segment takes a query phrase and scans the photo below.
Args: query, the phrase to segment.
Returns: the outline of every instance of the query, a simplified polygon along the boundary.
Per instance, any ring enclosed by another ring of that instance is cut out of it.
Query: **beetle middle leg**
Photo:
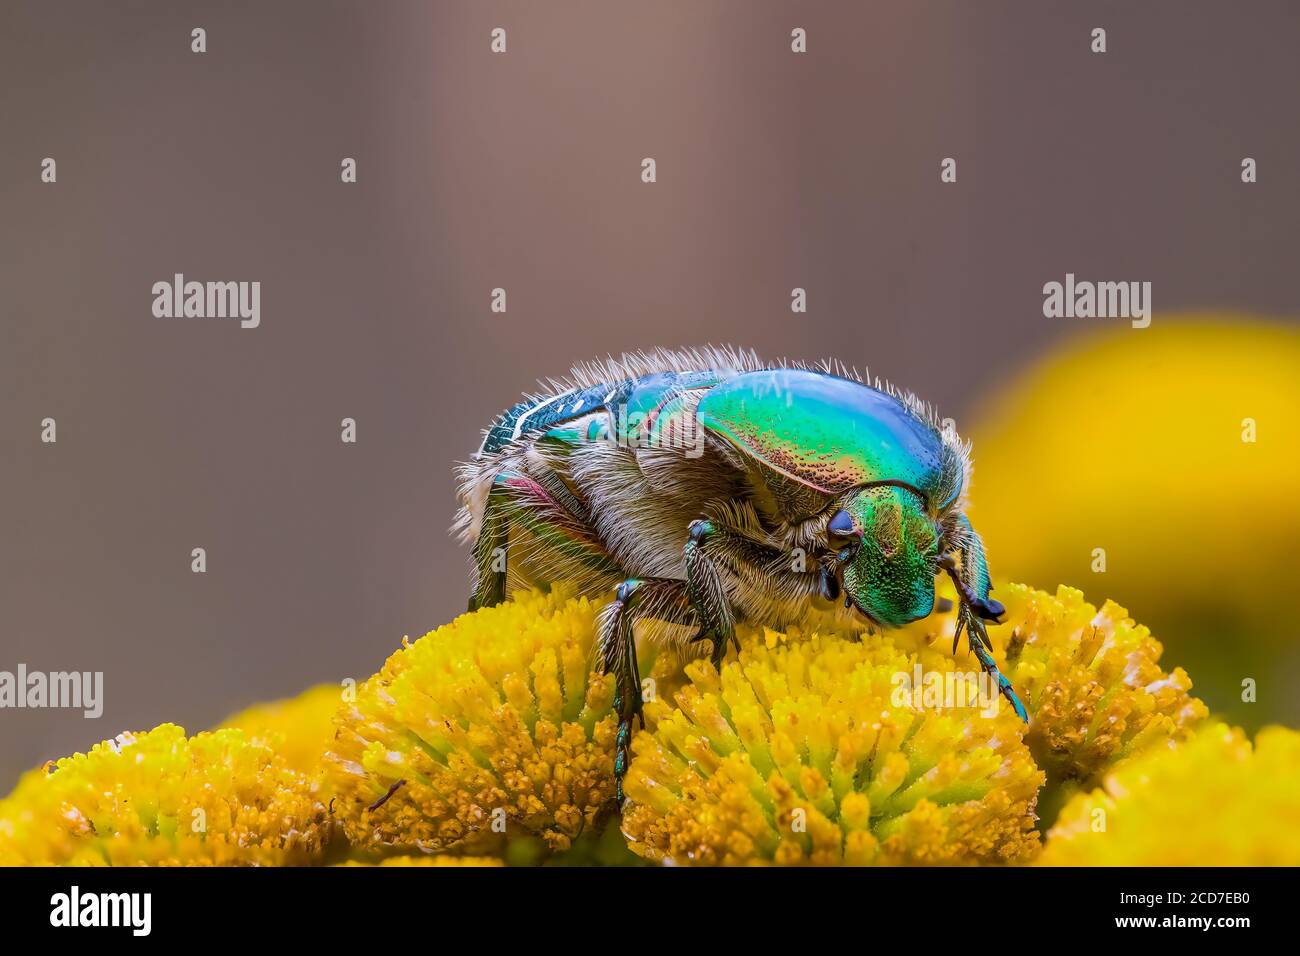
[[[719,541],[718,527],[712,521],[701,519],[690,523],[688,541],[684,550],[684,563],[687,579],[686,586],[689,599],[700,618],[701,630],[694,640],[711,639],[713,644],[711,659],[715,667],[720,670],[728,642],[736,643],[734,614],[716,563],[705,547],[716,547]]]
[[[684,581],[669,579],[630,579],[617,586],[615,600],[602,610],[598,628],[602,673],[615,675],[615,693],[614,704],[619,720],[616,742],[615,771],[618,803],[623,801],[623,779],[629,765],[632,722],[637,718],[644,729],[643,702],[635,642],[634,624],[641,619],[655,619],[674,624],[694,625],[698,619],[688,600]]]
[[[807,580],[804,585],[791,585],[792,576],[787,567],[788,555],[780,549],[754,539],[738,529],[714,519],[700,519],[691,523],[683,556],[688,598],[700,621],[701,629],[695,641],[711,640],[713,644],[712,663],[720,670],[728,643],[740,646],[735,634],[735,611],[722,577],[723,566],[738,575],[748,568],[760,575],[769,587],[805,589],[810,593],[821,587],[820,579],[811,575],[798,575]]]

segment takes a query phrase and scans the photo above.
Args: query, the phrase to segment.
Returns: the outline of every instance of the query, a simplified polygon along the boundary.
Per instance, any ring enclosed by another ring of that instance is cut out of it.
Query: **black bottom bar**
[[[1242,932],[1287,926],[1294,870],[1224,869],[910,869],[906,870],[440,869],[322,869],[253,870],[63,869],[0,870],[0,918],[7,934],[130,940],[147,923],[148,937],[173,942],[360,942],[388,954],[406,939],[417,946],[455,939],[462,950],[478,936],[489,949],[530,936],[539,945],[581,941],[582,950],[649,932],[668,952],[681,942],[721,937],[729,944],[751,939],[768,951],[774,934],[799,934],[807,946],[847,934],[869,948],[901,934],[915,937],[918,947],[963,937],[998,946],[1028,942],[1027,933],[1048,932],[1051,939],[1198,933],[1226,943]],[[84,926],[93,919],[118,926]]]

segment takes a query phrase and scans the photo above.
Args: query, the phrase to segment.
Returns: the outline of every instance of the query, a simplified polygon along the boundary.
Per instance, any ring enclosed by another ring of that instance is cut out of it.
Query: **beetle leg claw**
[[[964,608],[961,616],[971,617],[967,622],[968,644],[983,669],[995,683],[999,692],[1011,705],[1017,716],[1025,723],[1029,723],[1029,717],[1026,709],[1020,700],[1008,678],[1001,673],[991,653],[991,645],[981,622],[975,616],[976,612],[972,609],[968,610]]]
[[[618,587],[615,601],[608,605],[600,625],[600,641],[602,660],[602,673],[615,675],[615,695],[613,703],[619,721],[616,737],[615,773],[617,802],[621,806],[624,799],[623,782],[630,760],[630,746],[634,719],[640,719],[642,728],[645,726],[634,635],[631,617],[631,604],[642,582],[630,578]]]
[[[599,618],[599,646],[601,673],[615,675],[615,694],[613,704],[618,720],[615,760],[616,802],[621,808],[624,798],[623,781],[629,767],[634,721],[639,721],[642,729],[646,728],[640,673],[637,660],[634,626],[640,620],[655,619],[683,626],[694,625],[698,620],[686,597],[684,582],[670,579],[640,579],[630,578],[617,587],[614,600],[605,606]]]
[[[698,643],[706,640],[711,642],[713,646],[710,659],[716,669],[720,672],[725,655],[728,643],[733,644],[739,654],[740,647],[739,640],[734,633],[730,635],[730,639],[716,631],[705,628],[691,639],[691,643]]]

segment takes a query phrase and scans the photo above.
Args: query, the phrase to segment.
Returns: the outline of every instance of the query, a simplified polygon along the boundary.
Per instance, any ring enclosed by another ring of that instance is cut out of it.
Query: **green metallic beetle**
[[[575,581],[585,595],[614,595],[600,616],[599,651],[604,672],[616,675],[619,800],[634,720],[642,706],[635,637],[667,643],[687,653],[705,643],[720,668],[738,621],[780,628],[798,620],[812,599],[838,600],[881,627],[899,626],[931,614],[935,603],[935,576],[946,571],[959,590],[957,637],[965,630],[971,650],[1022,719],[1027,712],[992,658],[984,621],[997,621],[1004,608],[989,596],[990,576],[981,541],[963,512],[970,473],[968,448],[917,399],[876,382],[874,388],[838,364],[815,368],[764,365],[752,353],[710,348],[683,352],[656,351],[574,369],[571,377],[512,407],[492,424],[478,453],[461,468],[459,532],[474,548],[472,609],[501,603],[514,588],[563,579]]]

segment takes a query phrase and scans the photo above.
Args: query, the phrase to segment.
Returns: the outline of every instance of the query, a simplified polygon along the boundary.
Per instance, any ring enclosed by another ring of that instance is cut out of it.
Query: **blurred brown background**
[[[1211,307],[1297,316],[1299,9],[1294,3],[838,3],[734,2],[8,3],[0,19],[0,669],[104,670],[106,709],[98,722],[67,711],[0,711],[0,793],[22,769],[127,729],[173,720],[194,731],[253,701],[291,693],[315,681],[368,676],[405,634],[418,635],[464,609],[466,554],[445,533],[453,511],[451,463],[476,448],[480,428],[540,377],[564,372],[571,361],[644,346],[729,342],[792,358],[840,357],[915,389],[958,419],[1011,372],[1089,321],[1044,319],[1041,286],[1071,270],[1083,278],[1152,281],[1156,312]],[[261,280],[262,324],[153,318],[151,286],[178,271],[195,280]],[[1241,157],[1259,160],[1259,183],[1240,183]],[[359,183],[339,183],[342,157],[358,159]],[[793,286],[808,289],[808,315],[789,312]],[[58,444],[40,444],[39,421],[57,418]],[[1107,28],[1108,53],[1089,52],[1091,27]],[[508,54],[490,53],[489,31],[507,28]],[[342,417],[358,420],[358,444],[339,442]],[[939,183],[939,162],[958,159],[958,183]],[[489,312],[490,289],[508,290],[508,313]],[[207,548],[208,573],[190,573],[190,550]],[[789,52],[794,26],[807,29],[809,53]],[[58,184],[40,183],[40,161],[57,159]],[[658,183],[640,183],[640,160],[657,159]],[[207,29],[207,54],[190,53],[192,27]]]

